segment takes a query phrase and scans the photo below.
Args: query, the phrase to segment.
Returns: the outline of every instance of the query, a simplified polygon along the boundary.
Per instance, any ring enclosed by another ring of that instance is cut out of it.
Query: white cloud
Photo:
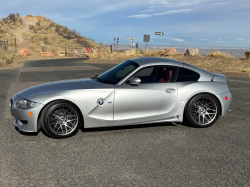
[[[238,41],[245,41],[245,39],[235,39]]]
[[[210,5],[221,5],[229,3],[230,2],[221,2],[212,4]]]
[[[208,39],[200,39],[203,41],[208,41]]]
[[[151,9],[152,8],[156,8],[161,7],[163,6],[150,6],[147,8]]]
[[[180,42],[184,42],[184,39],[174,38],[172,38],[173,41]]]
[[[152,9],[151,10],[147,10],[141,11],[139,12],[147,12],[156,11]]]
[[[175,1],[172,3],[166,1],[158,0],[154,0],[148,3],[152,4],[154,4],[148,7],[149,8],[164,7],[175,7],[188,6],[197,4],[201,2],[202,2],[207,0],[197,0],[181,1],[177,2]]]
[[[172,10],[160,13],[151,14],[154,15],[160,15],[171,14],[185,12],[191,11],[191,9],[183,9],[179,10]]]
[[[146,18],[153,17],[151,15],[147,14],[141,14],[137,15],[127,16],[127,17],[140,18]]]

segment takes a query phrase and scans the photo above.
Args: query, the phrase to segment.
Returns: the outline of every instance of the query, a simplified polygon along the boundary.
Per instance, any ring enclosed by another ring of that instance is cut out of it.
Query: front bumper
[[[15,94],[11,99],[13,100],[13,103],[11,107],[10,105],[10,109],[11,115],[15,118],[14,123],[14,124],[18,129],[19,131],[28,132],[37,132],[37,119],[40,109],[42,106],[42,104],[38,103],[33,107],[28,109],[22,109],[15,107],[14,103],[21,98]],[[33,114],[31,117],[29,114],[31,111]]]

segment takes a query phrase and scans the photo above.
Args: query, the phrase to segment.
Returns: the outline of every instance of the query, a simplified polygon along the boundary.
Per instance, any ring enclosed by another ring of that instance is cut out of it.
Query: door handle
[[[169,88],[165,90],[167,93],[175,93],[176,90],[172,88]]]

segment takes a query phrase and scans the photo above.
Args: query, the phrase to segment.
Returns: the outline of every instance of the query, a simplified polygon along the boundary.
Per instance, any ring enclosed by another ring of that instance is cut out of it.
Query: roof
[[[143,57],[141,58],[129,59],[135,62],[140,65],[143,65],[155,63],[165,63],[174,64],[178,66],[183,66],[183,62],[176,60],[167,58],[153,57]]]

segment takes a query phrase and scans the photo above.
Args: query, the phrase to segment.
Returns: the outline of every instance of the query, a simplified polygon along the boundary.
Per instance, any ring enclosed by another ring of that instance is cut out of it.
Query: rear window
[[[189,82],[194,81],[199,81],[197,80],[201,77],[200,76],[198,73],[188,69],[183,68],[179,68],[179,74],[178,72],[177,82],[186,82],[191,81]]]

